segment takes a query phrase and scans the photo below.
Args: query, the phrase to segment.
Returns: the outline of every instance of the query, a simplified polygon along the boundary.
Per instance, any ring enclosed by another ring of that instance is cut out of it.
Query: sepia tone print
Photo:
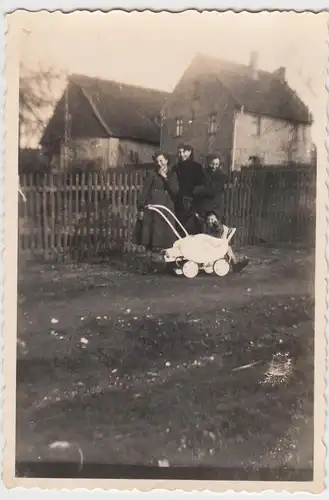
[[[5,258],[6,268],[4,369],[5,373],[4,476],[7,487],[154,489],[262,491],[323,491],[324,472],[325,260],[325,92],[327,14],[203,12],[162,13],[113,11],[106,13],[76,12],[72,14],[19,11],[7,16],[5,156],[6,174]]]

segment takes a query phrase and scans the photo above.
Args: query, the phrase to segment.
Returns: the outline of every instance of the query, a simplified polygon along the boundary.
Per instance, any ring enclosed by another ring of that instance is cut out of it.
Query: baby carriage
[[[208,274],[215,274],[222,277],[227,275],[230,269],[230,260],[228,254],[230,242],[236,231],[234,227],[228,236],[221,238],[214,237],[206,234],[189,235],[187,231],[171,210],[162,205],[147,205],[148,209],[158,213],[167,223],[171,228],[177,238],[172,247],[163,251],[163,255],[165,263],[175,263],[174,273],[182,275],[188,278],[193,278],[197,276],[201,269]],[[176,222],[185,236],[180,235],[177,229],[168,218],[165,214],[166,211]]]

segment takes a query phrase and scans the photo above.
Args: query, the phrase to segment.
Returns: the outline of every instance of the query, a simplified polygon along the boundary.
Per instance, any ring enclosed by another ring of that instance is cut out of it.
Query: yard
[[[158,273],[144,275],[136,272],[131,260],[82,266],[56,265],[28,265],[21,269],[18,303],[17,436],[17,475],[77,477],[170,477],[210,479],[312,480],[313,416],[313,374],[314,256],[301,249],[292,248],[278,249],[254,247],[246,250],[252,261],[241,275],[229,275],[223,279],[201,275],[193,280]]]

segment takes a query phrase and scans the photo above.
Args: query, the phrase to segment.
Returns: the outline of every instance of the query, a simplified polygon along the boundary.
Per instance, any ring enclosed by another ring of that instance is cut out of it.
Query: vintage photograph
[[[76,12],[72,14],[22,11],[8,15],[6,131],[6,194],[8,229],[5,238],[8,274],[18,269],[11,282],[5,314],[8,320],[5,336],[5,485],[72,487],[115,487],[125,479],[126,489],[139,488],[139,480],[184,489],[205,489],[323,491],[324,467],[325,283],[326,126],[327,14],[283,12],[238,13],[230,12]]]

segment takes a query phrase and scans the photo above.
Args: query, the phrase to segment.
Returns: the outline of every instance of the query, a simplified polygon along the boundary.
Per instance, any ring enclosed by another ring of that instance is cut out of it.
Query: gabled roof
[[[159,119],[161,110],[168,94],[164,92],[152,89],[144,88],[112,81],[75,74],[69,77],[70,82],[77,85],[81,88],[83,94],[89,102],[94,113],[107,132],[109,136],[120,138],[127,138],[145,141],[152,143],[159,143],[160,139],[160,126]]]
[[[243,106],[245,111],[252,113],[266,115],[271,117],[299,123],[312,123],[312,118],[308,108],[286,82],[279,79],[278,74],[261,70],[257,70],[257,78],[254,78],[252,68],[249,66],[218,59],[214,57],[206,56],[202,54],[196,55],[186,73],[193,74],[193,77],[202,79],[205,75],[214,74],[226,87],[239,106]]]

